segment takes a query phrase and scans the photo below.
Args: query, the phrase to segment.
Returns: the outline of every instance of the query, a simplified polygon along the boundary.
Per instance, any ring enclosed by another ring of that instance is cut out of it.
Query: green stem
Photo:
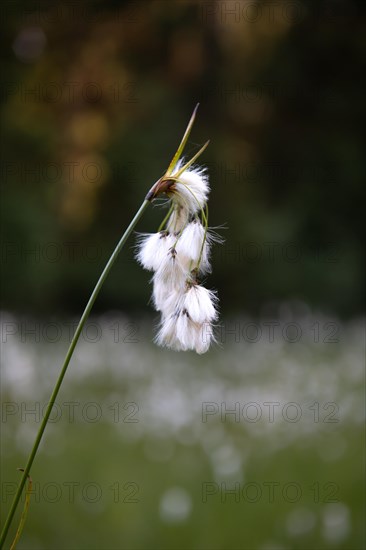
[[[173,211],[174,207],[174,206],[172,203],[168,211],[168,212],[163,220],[160,225],[157,232],[159,233],[164,227],[166,223]]]
[[[41,424],[34,444],[25,467],[22,477],[0,537],[0,548],[2,548],[19,502],[25,483],[27,479],[39,446],[48,421],[70,361],[83,328],[95,301],[108,274],[121,250],[150,201],[145,199],[121,238],[105,267],[91,295],[80,320],[65,358],[62,368],[51,396]]]

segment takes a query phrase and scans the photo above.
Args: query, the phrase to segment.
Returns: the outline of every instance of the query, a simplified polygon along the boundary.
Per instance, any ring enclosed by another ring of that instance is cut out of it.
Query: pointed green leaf
[[[181,155],[185,146],[193,126],[197,110],[199,106],[199,103],[197,103],[187,127],[183,137],[179,146],[171,162],[165,175],[168,176],[172,173],[173,169]]]

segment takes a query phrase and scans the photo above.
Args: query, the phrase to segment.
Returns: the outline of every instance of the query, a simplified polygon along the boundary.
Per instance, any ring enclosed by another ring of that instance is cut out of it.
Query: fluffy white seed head
[[[189,213],[194,214],[201,211],[207,201],[210,188],[209,187],[208,177],[204,168],[194,167],[191,166],[182,173],[168,191],[168,195],[172,196],[173,200],[186,209]],[[173,179],[185,163],[182,158],[177,164],[172,175]]]
[[[158,345],[179,351],[182,348],[176,334],[177,316],[173,314],[169,316],[162,319],[159,330],[155,338],[155,341]]]
[[[143,234],[139,236],[140,240],[136,257],[139,263],[146,269],[152,271],[156,271],[160,266],[168,257],[169,251],[174,244],[175,240],[174,236],[163,231],[163,232],[151,234]]]
[[[163,281],[163,280],[156,277],[153,280],[153,291],[152,296],[154,308],[162,313],[163,317],[166,317],[174,313],[179,310],[179,306],[182,294],[181,288],[174,287],[173,285]]]
[[[164,306],[169,295],[169,290],[160,279],[156,280],[153,276],[153,286],[152,299],[154,307],[156,311],[163,311]]]
[[[184,230],[180,236],[176,247],[178,255],[183,258],[187,258],[193,265],[194,268],[199,259],[201,251],[205,237],[205,230],[201,223],[197,220],[194,220],[186,226]]]
[[[176,327],[176,332],[177,338],[180,343],[182,350],[191,350],[195,349],[198,328],[196,324],[192,322],[188,315],[187,311],[183,309],[178,316]]]
[[[158,345],[172,349],[176,351],[180,351],[195,350],[199,355],[207,352],[210,346],[215,340],[211,323],[207,322],[199,324],[192,321],[185,310],[178,312],[162,318],[159,330],[155,340]]]
[[[167,229],[169,233],[178,233],[182,231],[187,224],[189,219],[189,210],[181,204],[176,203],[173,211],[167,223]]]
[[[202,354],[207,352],[210,346],[215,340],[213,329],[211,323],[203,323],[200,327],[199,331],[197,331],[195,346],[195,350],[198,354]]]
[[[164,284],[169,289],[184,289],[187,277],[187,272],[186,265],[182,262],[180,260],[174,247],[171,247],[168,253],[160,263],[154,274],[153,279],[154,284],[159,283]]]
[[[217,299],[213,292],[200,285],[192,285],[187,291],[184,296],[183,303],[184,310],[187,312],[189,318],[195,323],[201,324],[207,322],[211,322],[217,319],[218,314],[216,309]]]
[[[223,239],[216,233],[212,230],[209,229],[206,231],[199,219],[195,219],[187,225],[179,237],[176,247],[178,255],[181,261],[185,258],[189,262],[191,269],[196,268],[198,260],[200,260],[198,272],[201,274],[205,274],[211,271],[210,256],[211,246],[213,242],[222,243]],[[202,255],[200,259],[201,249],[202,251]]]

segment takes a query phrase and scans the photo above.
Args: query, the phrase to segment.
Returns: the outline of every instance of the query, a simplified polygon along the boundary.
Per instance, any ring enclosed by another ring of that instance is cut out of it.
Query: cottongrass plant
[[[162,188],[171,201],[169,214],[156,234],[140,234],[136,258],[145,269],[154,272],[152,279],[153,287],[152,299],[155,309],[162,314],[158,333],[155,339],[156,343],[174,350],[194,350],[200,354],[206,352],[214,339],[213,324],[218,318],[217,305],[218,301],[216,294],[200,285],[199,279],[210,271],[210,247],[213,241],[218,241],[219,237],[208,228],[208,211],[207,202],[209,190],[208,176],[205,169],[192,166],[192,161],[185,163],[182,159],[177,161],[170,175],[164,177],[162,181],[157,183],[152,192],[153,197]]]
[[[198,106],[197,104],[181,142],[165,174],[153,186],[122,236],[106,265],[90,297],[77,327],[46,409],[35,440],[25,467],[20,469],[23,473],[0,537],[0,549],[4,544],[27,480],[29,480],[24,509],[12,548],[16,545],[24,525],[28,505],[31,484],[30,471],[75,348],[87,319],[104,282],[120,252],[148,205],[160,195],[165,194],[171,202],[170,210],[157,233],[140,236],[137,257],[143,267],[153,272],[153,305],[161,314],[161,322],[156,339],[157,343],[175,350],[195,350],[198,354],[207,351],[213,339],[212,327],[217,318],[217,298],[216,294],[200,285],[198,280],[210,271],[209,253],[212,242],[218,239],[208,228],[208,213],[207,202],[209,190],[208,178],[205,170],[194,165],[195,161],[207,147],[208,141],[191,160],[185,163],[181,156],[193,125]]]

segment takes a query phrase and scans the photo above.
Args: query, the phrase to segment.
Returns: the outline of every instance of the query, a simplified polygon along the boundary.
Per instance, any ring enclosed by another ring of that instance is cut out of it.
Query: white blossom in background
[[[158,332],[155,340],[157,344],[177,351],[194,350],[199,354],[206,353],[214,339],[213,327],[218,318],[217,306],[218,300],[216,293],[207,289],[200,285],[199,277],[210,272],[210,249],[213,242],[222,242],[218,236],[208,229],[208,215],[207,202],[210,189],[206,168],[193,166],[193,162],[205,148],[208,143],[186,164],[178,157],[188,137],[195,115],[195,110],[179,148],[167,172],[153,187],[148,196],[149,201],[163,193],[171,200],[170,213],[162,229],[156,233],[139,235],[136,257],[143,268],[153,272],[152,280],[153,286],[152,301],[155,309],[162,314]]]

